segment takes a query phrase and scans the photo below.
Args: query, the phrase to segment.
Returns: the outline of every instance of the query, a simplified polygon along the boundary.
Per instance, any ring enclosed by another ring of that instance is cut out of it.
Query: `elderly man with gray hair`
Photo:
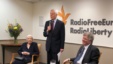
[[[64,63],[68,61],[72,61],[73,63],[74,64],[98,64],[99,61],[98,61],[100,54],[99,49],[96,47],[92,45],[94,39],[94,35],[90,32],[87,32],[83,34],[82,43],[82,45],[79,50],[76,57],[74,58],[69,58],[65,60],[64,59]]]

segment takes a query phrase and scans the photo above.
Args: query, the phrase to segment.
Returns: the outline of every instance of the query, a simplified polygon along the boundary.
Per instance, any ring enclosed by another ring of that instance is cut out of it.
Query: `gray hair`
[[[94,37],[93,33],[89,32],[85,32],[83,35],[83,36],[87,36],[88,38],[91,42],[92,43],[94,39]]]
[[[27,38],[30,37],[33,39],[33,36],[31,35],[27,35]]]
[[[51,9],[52,12],[56,12],[54,13],[57,14],[57,11],[53,9]]]

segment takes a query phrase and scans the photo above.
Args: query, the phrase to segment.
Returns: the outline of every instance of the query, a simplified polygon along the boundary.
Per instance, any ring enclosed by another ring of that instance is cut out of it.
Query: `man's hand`
[[[60,49],[61,54],[64,50],[65,49]]]
[[[51,30],[51,26],[48,26],[47,28],[47,32],[49,32]]]
[[[66,58],[63,62],[63,64],[71,60],[70,59],[69,57],[67,60]]]
[[[23,55],[30,55],[30,53],[28,52],[22,52]]]

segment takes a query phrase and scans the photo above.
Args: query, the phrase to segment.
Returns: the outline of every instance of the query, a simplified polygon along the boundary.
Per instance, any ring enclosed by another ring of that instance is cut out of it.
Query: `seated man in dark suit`
[[[23,43],[19,50],[18,51],[19,56],[24,58],[24,60],[16,60],[11,64],[26,64],[32,61],[31,60],[33,54],[37,54],[38,56],[39,52],[38,48],[37,43],[33,42],[33,37],[30,35],[28,35],[26,40],[28,41],[24,43]]]
[[[78,52],[76,57],[74,58],[69,58],[65,60],[64,59],[64,63],[68,61],[71,61],[75,64],[98,64],[98,60],[100,55],[99,49],[96,47],[92,45],[94,38],[93,34],[89,32],[83,34],[82,44],[83,44],[80,48]]]

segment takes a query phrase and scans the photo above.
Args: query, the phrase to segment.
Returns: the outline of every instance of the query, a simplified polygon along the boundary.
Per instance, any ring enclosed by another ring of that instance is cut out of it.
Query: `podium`
[[[22,45],[20,44],[1,44],[2,50],[2,54],[3,54],[2,58],[3,60],[3,64],[5,64],[5,48],[8,47],[20,47]]]

